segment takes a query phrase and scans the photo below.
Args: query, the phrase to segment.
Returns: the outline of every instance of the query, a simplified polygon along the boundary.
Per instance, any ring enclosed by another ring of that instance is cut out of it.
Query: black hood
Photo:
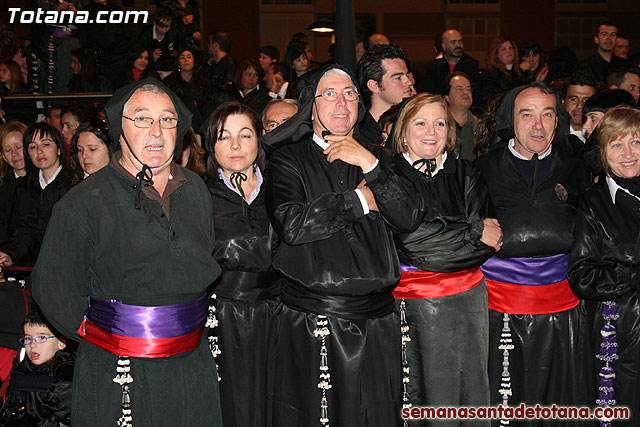
[[[408,98],[404,98],[402,102],[399,105],[395,118],[393,125],[389,133],[386,141],[384,145],[388,149],[393,152],[397,152],[396,148],[395,139],[395,135],[397,127],[401,125],[398,120],[402,111],[403,111],[407,104],[413,97]]]
[[[495,131],[495,135],[488,150],[492,150],[506,145],[510,139],[514,138],[514,109],[516,97],[524,90],[531,87],[530,85],[523,85],[515,88],[507,92],[496,112],[495,119],[496,124]],[[570,116],[563,107],[559,94],[555,94],[556,102],[556,112],[558,120],[553,141],[553,145],[563,150],[569,150],[567,139],[569,132],[570,120]]]
[[[177,132],[177,138],[174,153],[174,159],[179,158],[182,151],[182,141],[185,134],[191,126],[192,114],[176,94],[160,81],[151,77],[132,83],[117,90],[105,107],[106,114],[110,125],[109,135],[112,141],[111,147],[112,151],[117,151],[120,147],[120,136],[122,133],[122,120],[124,105],[136,90],[145,85],[154,85],[167,94],[171,99],[177,112],[179,121]]]
[[[329,70],[336,69],[344,71],[351,79],[358,92],[361,93],[355,77],[347,67],[336,64],[331,64],[323,69],[314,71],[312,76],[308,77],[309,84],[305,85],[300,91],[298,112],[283,124],[274,130],[266,134],[262,138],[262,143],[266,152],[270,153],[283,146],[305,140],[311,138],[313,133],[313,124],[311,119],[312,109],[315,99],[315,95],[319,81]],[[359,124],[365,117],[366,109],[362,100],[362,96],[358,96],[358,119],[354,131],[354,138],[358,141],[359,129]]]

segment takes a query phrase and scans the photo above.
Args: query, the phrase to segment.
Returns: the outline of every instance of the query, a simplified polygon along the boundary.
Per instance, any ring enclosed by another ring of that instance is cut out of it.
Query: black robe
[[[593,407],[598,396],[599,373],[604,363],[594,357],[599,353],[602,339],[601,330],[606,321],[602,317],[603,301],[614,300],[620,317],[611,323],[615,326],[618,360],[611,363],[615,372],[614,395],[618,406],[628,406],[631,411],[631,420],[624,425],[638,425],[640,421],[640,324],[640,302],[638,298],[638,288],[640,284],[640,201],[621,190],[617,191],[614,205],[606,180],[602,179],[585,194],[579,206],[576,217],[575,238],[569,265],[569,280],[574,293],[582,299],[582,312],[586,330],[581,337],[580,348],[583,356],[584,368],[581,374],[580,390],[584,392],[586,403]],[[613,426],[621,423],[614,421]]]
[[[561,152],[554,145],[550,154],[541,160],[526,161],[516,158],[505,145],[477,159],[476,163],[487,182],[497,217],[503,231],[503,246],[496,256],[500,258],[520,257],[525,258],[545,257],[569,252],[572,243],[575,208],[580,197],[588,185],[590,178],[582,162]],[[540,314],[508,314],[514,348],[509,353],[509,370],[513,395],[509,397],[509,404],[530,403],[569,405],[577,403],[578,385],[577,381],[578,359],[578,306],[556,313]],[[504,322],[504,314],[490,309],[489,362],[489,374],[491,389],[491,402],[495,405],[502,403],[502,396],[497,392],[501,387],[501,374],[503,370],[503,351],[499,348]]]
[[[212,201],[216,240],[214,256],[222,268],[221,278],[216,282],[214,291],[217,297],[215,303],[218,326],[209,332],[210,336],[217,336],[220,353],[216,358],[219,369],[221,398],[224,426],[267,426],[267,397],[269,393],[267,382],[273,370],[269,362],[268,336],[276,330],[276,314],[281,309],[279,275],[271,268],[271,248],[275,237],[267,216],[263,190],[249,205],[239,194],[228,188],[220,178],[210,178],[207,182]]]
[[[489,381],[487,368],[488,348],[488,320],[486,284],[483,280],[474,287],[454,294],[436,298],[415,298],[397,299],[397,304],[404,302],[411,341],[406,344],[408,364],[410,369],[408,388],[410,403],[415,406],[489,406]],[[441,170],[432,177],[415,169],[400,155],[395,156],[402,175],[411,181],[416,192],[424,198],[426,208],[421,223],[413,233],[395,235],[399,257],[402,262],[430,272],[449,273],[477,268],[493,254],[494,250],[480,241],[484,228],[483,219],[489,216],[490,204],[487,186],[478,169],[466,161],[457,159],[450,152]],[[409,425],[459,426],[459,421],[422,422],[418,425],[415,421]],[[426,290],[435,285],[426,281],[419,284]],[[461,283],[465,288],[469,284]]]
[[[272,154],[267,185],[267,210],[281,241],[274,254],[274,267],[284,275],[282,293],[284,306],[278,317],[281,328],[273,343],[276,363],[272,425],[277,426],[317,425],[320,417],[322,390],[318,388],[321,362],[321,337],[313,334],[326,315],[328,333],[326,337],[327,361],[332,388],[327,391],[329,424],[343,426],[393,426],[400,422],[401,380],[399,320],[391,292],[400,278],[400,270],[391,230],[410,232],[417,224],[418,207],[414,201],[407,183],[390,169],[379,152],[380,164],[365,176],[360,168],[340,161],[329,163],[321,148],[309,137],[281,147]],[[355,189],[364,178],[374,194],[379,211],[365,215]]]

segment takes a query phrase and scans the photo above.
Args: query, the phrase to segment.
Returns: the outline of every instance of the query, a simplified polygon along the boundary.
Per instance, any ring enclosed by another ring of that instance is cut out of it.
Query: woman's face
[[[405,140],[411,160],[414,161],[421,159],[430,159],[435,158],[439,164],[443,153],[448,135],[447,117],[444,109],[439,103],[431,103],[423,105],[414,117],[410,118],[406,133]]]
[[[299,58],[294,59],[293,63],[293,67],[296,73],[299,75],[303,74],[307,72],[309,67],[308,64],[308,59],[306,55],[307,54],[303,54],[298,57]]]
[[[71,63],[71,67],[73,71],[73,74],[76,75],[80,74],[81,70],[81,64],[76,56],[72,56]]]
[[[28,153],[32,162],[36,167],[44,172],[51,172],[58,168],[60,164],[60,151],[55,142],[49,135],[36,134],[27,147]]]
[[[23,171],[25,168],[25,164],[22,141],[22,134],[16,130],[6,135],[2,142],[2,155],[4,159],[16,172]]]
[[[258,135],[253,127],[249,117],[242,114],[235,114],[227,117],[224,126],[224,131],[219,137],[214,148],[215,159],[223,170],[228,173],[239,172],[246,172],[255,162],[258,152]]]
[[[93,174],[107,165],[110,159],[107,145],[95,135],[91,132],[83,132],[78,137],[77,144],[78,160],[84,172],[89,175]]]
[[[70,144],[72,138],[75,134],[76,130],[80,124],[80,123],[72,113],[66,113],[61,117],[62,129],[61,131],[64,142],[67,146]]]
[[[138,70],[142,71],[146,70],[146,69],[148,65],[149,56],[147,51],[143,51],[135,60],[133,64],[133,67]]]
[[[240,82],[243,90],[250,90],[254,88],[258,85],[259,81],[259,74],[253,66],[248,66],[242,74]]]
[[[178,61],[179,67],[181,71],[192,71],[194,67],[194,58],[192,52],[188,51],[183,51],[179,56]]]
[[[498,47],[498,59],[505,65],[509,65],[513,64],[515,51],[511,41],[507,41],[503,43]]]
[[[10,82],[11,76],[10,70],[8,68],[5,64],[0,64],[0,83],[6,84]]]
[[[540,54],[529,51],[523,58],[523,63],[524,61],[527,65],[527,69],[533,71],[538,69],[540,62]]]
[[[640,175],[640,137],[629,134],[625,136],[621,136],[610,142],[605,146],[605,156],[608,164],[614,174],[619,177],[624,178],[632,178]]]

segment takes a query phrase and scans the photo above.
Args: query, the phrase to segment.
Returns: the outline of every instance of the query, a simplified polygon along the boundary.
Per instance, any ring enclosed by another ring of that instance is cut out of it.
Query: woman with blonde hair
[[[397,152],[395,159],[399,174],[411,181],[414,191],[424,202],[421,223],[414,232],[394,236],[402,269],[402,277],[394,293],[401,317],[403,351],[404,405],[433,406],[485,406],[489,404],[488,360],[488,322],[487,291],[480,265],[500,249],[502,233],[497,220],[490,218],[490,205],[487,187],[477,168],[467,161],[458,159],[452,154],[455,143],[455,123],[444,98],[438,95],[420,94],[408,101],[399,114],[390,138]]]
[[[23,123],[14,121],[0,126],[0,142],[2,150],[2,154],[0,157],[0,247],[5,247],[8,243],[8,224],[11,213],[11,209],[13,197],[16,188],[21,179],[27,174],[27,168],[33,168],[27,155],[25,158],[22,137],[27,127]]]
[[[481,70],[479,94],[480,92],[480,105],[483,110],[486,103],[498,93],[504,93],[518,86],[524,84],[524,79],[520,68],[518,52],[515,43],[510,39],[500,36],[491,43],[488,51],[486,61],[488,68]]]
[[[576,213],[575,237],[570,256],[568,278],[574,294],[583,300],[583,321],[587,328],[580,343],[585,368],[580,377],[584,379],[582,390],[587,393],[586,401],[601,406],[627,406],[631,415],[627,425],[640,425],[640,384],[637,379],[640,368],[640,300],[637,295],[640,284],[640,171],[640,110],[631,107],[619,106],[606,112],[598,126],[597,141],[607,178],[598,182],[584,194]]]

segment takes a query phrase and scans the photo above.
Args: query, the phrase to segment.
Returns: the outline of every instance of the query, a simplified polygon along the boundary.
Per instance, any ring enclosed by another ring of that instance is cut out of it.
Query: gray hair
[[[288,99],[284,98],[286,99],[271,99],[265,106],[261,114],[261,121],[264,127],[266,124],[265,122],[266,118],[266,112],[269,107],[280,103],[284,103],[292,105],[299,107],[299,104],[297,99]]]

